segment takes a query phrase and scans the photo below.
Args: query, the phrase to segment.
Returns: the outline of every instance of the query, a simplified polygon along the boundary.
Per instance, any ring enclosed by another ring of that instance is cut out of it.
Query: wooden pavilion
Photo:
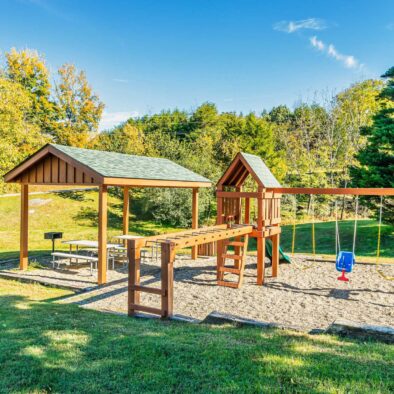
[[[208,179],[189,170],[167,159],[138,156],[109,152],[77,148],[53,144],[47,144],[5,175],[5,182],[12,183],[19,183],[21,187],[21,220],[20,243],[20,269],[27,269],[28,263],[28,201],[29,185],[64,186],[97,186],[99,190],[98,225],[98,284],[107,283],[107,189],[111,186],[123,187],[124,194],[123,219],[123,233],[127,235],[129,227],[130,201],[129,191],[133,187],[192,188],[192,229],[198,228],[198,191],[200,187],[210,187],[211,183]],[[192,248],[192,258],[197,258],[197,247]]]

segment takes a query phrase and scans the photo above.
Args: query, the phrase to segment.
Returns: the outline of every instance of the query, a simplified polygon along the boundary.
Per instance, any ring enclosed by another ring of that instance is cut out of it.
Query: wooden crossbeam
[[[312,188],[292,187],[287,188],[274,188],[269,190],[285,194],[316,194],[339,195],[345,195],[384,196],[394,196],[394,188]]]
[[[165,292],[160,288],[156,288],[139,285],[131,285],[131,290],[149,293],[152,294],[161,295],[165,295]]]
[[[130,304],[130,307],[135,311],[139,311],[151,314],[160,315],[162,314],[162,310],[158,308],[151,307],[139,304]]]

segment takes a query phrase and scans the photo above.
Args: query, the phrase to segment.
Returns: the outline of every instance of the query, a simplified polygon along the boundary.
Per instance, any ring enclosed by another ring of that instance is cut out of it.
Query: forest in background
[[[69,63],[60,67],[55,75],[51,75],[42,55],[29,49],[18,51],[14,49],[6,54],[0,72],[0,177],[47,142],[140,155],[168,158],[216,182],[238,151],[243,151],[260,156],[282,184],[288,186],[323,187],[394,187],[394,67],[385,73],[382,79],[361,81],[336,94],[328,92],[317,93],[312,100],[297,102],[292,109],[282,105],[266,110],[245,114],[232,112],[220,113],[214,103],[205,103],[191,111],[175,109],[131,119],[112,129],[99,133],[98,128],[104,105],[90,85],[84,72]],[[133,193],[134,206],[143,217],[176,226],[186,227],[190,224],[191,194],[189,190],[149,189],[135,189]],[[333,215],[333,197],[320,196],[313,201],[309,196],[301,196],[295,204],[299,220],[313,211],[318,218],[323,219]],[[200,221],[205,224],[215,218],[216,202],[213,188],[201,191],[200,206]],[[341,217],[351,214],[354,203],[353,198],[341,198]],[[362,200],[362,213],[376,212],[377,200],[371,198]],[[394,221],[393,200],[385,199],[385,220]],[[285,214],[291,215],[295,201],[290,198],[284,200]],[[16,186],[4,184],[1,178],[0,192],[10,191]]]

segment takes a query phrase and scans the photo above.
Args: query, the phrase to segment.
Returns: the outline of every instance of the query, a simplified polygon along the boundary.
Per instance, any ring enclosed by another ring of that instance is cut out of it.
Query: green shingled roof
[[[210,182],[210,180],[167,159],[132,155],[113,152],[102,151],[78,148],[54,144],[48,144],[105,177],[135,179],[160,180],[198,182]]]
[[[250,154],[241,152],[242,156],[253,170],[256,175],[264,186],[264,187],[269,188],[281,187],[280,184],[260,157],[255,155]]]

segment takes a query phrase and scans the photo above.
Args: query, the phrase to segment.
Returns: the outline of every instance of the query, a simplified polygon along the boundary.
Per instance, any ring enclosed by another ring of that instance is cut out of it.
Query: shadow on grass
[[[312,336],[275,330],[265,330],[227,326],[190,325],[183,323],[136,319],[117,316],[81,309],[76,306],[44,302],[31,301],[20,295],[0,296],[1,333],[0,344],[0,363],[2,370],[0,377],[0,386],[4,392],[28,391],[39,392],[191,392],[221,391],[228,392],[303,392],[390,392],[393,388],[392,349],[387,345],[372,342],[364,342],[327,336]]]
[[[89,207],[82,207],[78,212],[73,218],[76,221],[85,223],[92,227],[98,227],[98,213],[96,209]],[[108,227],[119,230],[123,229],[122,228],[122,219],[120,215],[112,210],[108,208]]]
[[[57,195],[62,198],[66,199],[70,199],[76,201],[94,201],[94,199],[87,197],[86,192],[87,191],[67,191],[63,192],[58,192]]]
[[[44,249],[40,250],[37,250],[29,251],[29,262],[36,261],[34,260],[40,261],[45,260],[49,262],[53,259],[52,258],[51,256],[52,250],[50,249]],[[4,252],[0,251],[0,263],[9,262],[7,261],[12,262],[16,264],[16,265],[19,264],[19,250],[15,251],[10,251]],[[2,266],[2,264],[1,263],[0,266],[0,270]]]

